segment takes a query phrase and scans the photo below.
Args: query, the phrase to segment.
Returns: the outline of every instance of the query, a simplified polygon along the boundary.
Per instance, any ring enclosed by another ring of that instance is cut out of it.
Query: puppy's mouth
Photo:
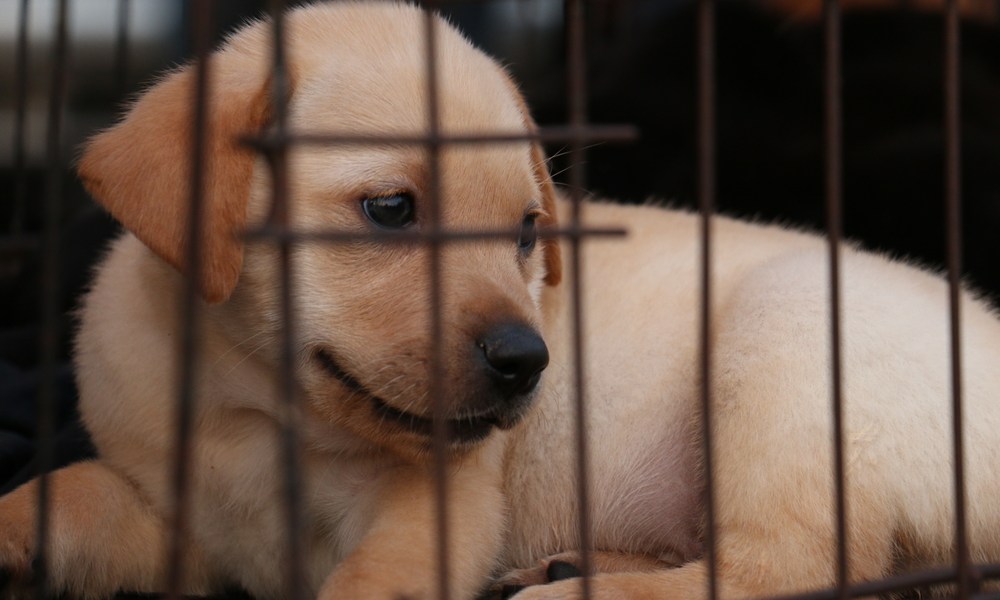
[[[434,419],[395,408],[382,399],[368,391],[357,379],[339,364],[332,353],[325,349],[320,349],[315,352],[315,357],[319,365],[330,375],[351,391],[366,397],[371,404],[375,415],[382,420],[396,424],[409,431],[430,438],[434,433]],[[509,429],[517,420],[505,419],[493,414],[479,415],[470,415],[445,419],[448,442],[452,444],[471,444],[485,439],[494,427]]]

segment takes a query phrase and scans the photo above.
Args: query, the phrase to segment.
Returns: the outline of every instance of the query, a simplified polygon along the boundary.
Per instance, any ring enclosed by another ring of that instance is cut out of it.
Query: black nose
[[[524,325],[506,324],[493,328],[479,342],[488,364],[491,378],[496,388],[506,397],[526,394],[534,389],[540,379],[540,375],[547,365],[549,358],[547,347],[541,337],[532,329]]]

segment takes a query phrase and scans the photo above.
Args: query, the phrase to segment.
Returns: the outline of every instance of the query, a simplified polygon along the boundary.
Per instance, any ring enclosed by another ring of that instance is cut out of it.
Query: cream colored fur
[[[587,407],[590,439],[593,540],[599,554],[594,584],[595,598],[706,598],[706,567],[699,555],[701,516],[699,346],[700,224],[696,215],[656,208],[587,204],[583,210],[587,225],[624,225],[630,231],[627,241],[588,241],[583,251]],[[712,391],[721,597],[755,597],[817,589],[834,584],[836,563],[827,253],[825,239],[791,230],[718,218],[713,221]],[[954,564],[954,532],[948,292],[939,275],[842,246],[845,443],[850,580],[862,581],[916,568]],[[509,574],[502,583],[541,583],[548,556],[577,547],[572,372],[568,291],[565,287],[547,290],[543,300],[546,337],[554,351],[545,396],[509,444],[505,483],[512,506],[505,566],[539,565]],[[974,561],[995,563],[1000,557],[1000,483],[995,466],[1000,463],[1000,324],[989,306],[966,295],[962,299],[966,462],[970,548]],[[580,598],[578,580],[530,588],[515,597],[533,599]],[[573,563],[579,557],[572,553],[556,557]],[[639,555],[634,562],[623,561],[622,553]]]
[[[578,560],[570,285],[558,281],[569,250],[548,241],[521,260],[511,238],[447,245],[441,250],[443,339],[430,341],[428,249],[408,245],[302,244],[294,250],[295,357],[301,404],[305,587],[320,598],[429,599],[437,595],[433,464],[428,439],[378,420],[367,400],[316,366],[314,351],[331,346],[358,379],[402,410],[430,415],[430,353],[440,351],[447,383],[445,416],[461,415],[473,405],[474,372],[460,354],[471,327],[502,318],[539,326],[552,356],[532,410],[517,428],[448,450],[451,598],[471,598],[498,573],[500,584],[541,584],[549,557]],[[83,417],[100,457],[54,473],[51,576],[55,588],[93,599],[121,590],[162,591],[173,501],[171,482],[180,326],[177,305],[183,286],[190,69],[166,77],[136,104],[127,119],[89,144],[80,172],[94,196],[133,231],[113,243],[82,309],[76,356]],[[697,217],[676,210],[585,204],[584,224],[625,227],[628,237],[583,242],[583,333],[597,598],[705,598],[698,366],[699,242]],[[721,594],[726,599],[821,588],[835,579],[827,273],[824,242],[812,234],[715,218],[712,381]],[[286,545],[282,500],[279,273],[276,248],[265,243],[243,244],[235,234],[267,220],[271,192],[267,165],[231,140],[267,126],[268,27],[256,23],[236,34],[213,60],[206,267],[198,281],[204,298],[199,329],[186,593],[205,593],[235,582],[260,598],[282,598]],[[912,567],[950,563],[953,527],[947,293],[939,276],[843,247],[846,448],[851,580],[866,580]],[[296,10],[289,15],[290,125],[295,131],[419,135],[427,132],[421,12],[405,6],[340,3]],[[292,225],[305,230],[371,231],[358,206],[363,197],[409,190],[423,211],[430,185],[422,147],[399,145],[298,147],[290,155]],[[442,223],[447,228],[516,231],[526,211],[538,211],[542,224],[568,223],[568,202],[556,199],[537,148],[523,143],[448,146],[441,155]],[[974,559],[1000,561],[1000,403],[1000,322],[985,304],[965,296],[962,303],[969,525]],[[441,123],[446,133],[524,132],[534,127],[506,74],[443,23],[439,23]],[[35,482],[0,500],[0,564],[25,579],[34,550]],[[528,587],[517,599],[580,598],[578,580]]]

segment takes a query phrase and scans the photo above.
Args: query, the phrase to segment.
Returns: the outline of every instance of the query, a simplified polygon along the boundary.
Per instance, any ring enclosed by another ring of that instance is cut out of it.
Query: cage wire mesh
[[[12,150],[3,164],[9,201],[0,242],[6,286],[39,282],[36,326],[4,339],[9,347],[31,334],[40,341],[28,345],[38,358],[15,357],[5,349],[5,361],[33,363],[38,367],[34,459],[19,472],[4,472],[8,487],[34,472],[40,474],[37,572],[38,597],[47,597],[45,570],[49,532],[47,471],[94,451],[59,428],[68,420],[57,397],[65,393],[66,309],[73,302],[76,279],[66,279],[67,253],[77,252],[78,239],[66,234],[69,220],[88,210],[69,180],[68,137],[75,142],[91,128],[78,114],[93,109],[69,94],[123,97],[164,53],[156,47],[171,47],[195,58],[194,128],[191,141],[190,226],[193,233],[203,228],[206,84],[212,64],[206,60],[220,30],[252,11],[264,10],[270,16],[273,48],[269,93],[274,125],[267,132],[241,141],[265,157],[272,183],[271,211],[265,226],[245,232],[247,243],[274,244],[280,258],[280,316],[282,324],[282,463],[285,474],[285,547],[279,552],[286,575],[285,598],[303,598],[301,476],[299,465],[300,411],[296,405],[292,248],[299,244],[344,244],[358,236],[339,231],[301,232],[290,227],[287,158],[294,145],[413,145],[425,148],[430,176],[429,226],[413,236],[370,236],[377,243],[423,244],[429,249],[431,339],[442,339],[441,250],[445,245],[512,236],[510,231],[456,231],[443,229],[440,212],[440,154],[447,146],[539,141],[562,150],[567,194],[574,208],[569,222],[545,235],[558,237],[568,250],[572,299],[579,529],[584,573],[590,572],[591,526],[588,515],[588,441],[585,421],[587,392],[583,370],[581,244],[590,236],[617,236],[623,231],[583,228],[578,207],[588,186],[588,159],[607,158],[608,149],[593,144],[636,140],[631,126],[594,126],[593,103],[599,117],[627,112],[635,95],[616,105],[600,94],[621,84],[590,65],[596,53],[622,60],[613,43],[631,50],[630,61],[650,51],[645,72],[626,65],[620,70],[653,95],[664,112],[677,108],[650,79],[635,76],[660,70],[661,33],[683,31],[691,72],[669,82],[685,81],[691,99],[681,117],[691,118],[689,159],[674,161],[677,170],[690,170],[690,186],[665,179],[701,212],[700,381],[711,381],[712,216],[719,211],[720,171],[735,173],[718,113],[732,111],[725,97],[733,52],[724,35],[778,24],[762,4],[698,0],[654,3],[565,1],[423,2],[427,8],[449,13],[481,40],[490,41],[490,24],[502,31],[495,43],[523,22],[535,19],[533,44],[553,52],[553,38],[563,47],[541,77],[526,63],[527,94],[540,98],[543,128],[522,136],[501,132],[470,136],[446,135],[440,128],[435,22],[428,11],[424,26],[429,134],[415,137],[384,135],[337,136],[320,131],[290,131],[287,124],[286,3],[156,2],[137,0],[18,0],[16,10],[5,10],[13,68],[7,73],[11,100],[4,103]],[[953,566],[856,584],[849,583],[844,475],[839,256],[844,233],[844,185],[864,180],[845,167],[844,60],[855,60],[845,49],[842,12],[836,0],[824,0],[817,23],[788,26],[810,39],[816,71],[822,75],[817,127],[814,175],[823,182],[823,219],[828,242],[834,464],[830,466],[836,492],[836,586],[796,597],[803,600],[911,593],[924,587],[951,583],[958,598],[978,597],[985,579],[1000,576],[997,565],[973,565],[969,555],[963,462],[960,303],[963,247],[963,169],[978,187],[980,176],[963,163],[963,129],[962,35],[996,35],[996,20],[988,19],[963,26],[959,1],[950,0],[921,18],[940,27],[940,100],[944,167],[943,196],[945,227],[935,239],[943,240],[950,299],[956,560]],[[198,276],[203,235],[188,235],[189,281],[180,303],[183,321],[172,483],[176,509],[171,522],[167,597],[180,597],[184,575],[181,556],[190,525],[188,480],[199,325]],[[449,496],[445,423],[439,399],[448,392],[438,343],[431,357],[436,495],[437,580],[442,599],[449,599]],[[703,535],[710,573],[708,599],[717,598],[711,387],[701,386],[707,524]],[[110,18],[95,36],[109,48],[98,63],[112,66],[96,78],[106,90],[102,95],[75,80],[79,67],[94,70],[95,59],[74,49],[72,18],[87,22],[90,9]],[[614,191],[613,178],[627,178],[623,164],[611,161],[620,173],[597,172],[597,186]],[[991,293],[1000,290],[991,272],[976,265],[971,276]],[[551,71],[560,71],[563,91],[551,91]],[[636,19],[651,19],[660,28],[632,29]],[[989,73],[1000,82],[1000,58],[992,56]],[[643,127],[645,141],[667,130]],[[44,128],[34,112],[45,105]],[[640,113],[643,123],[665,116]],[[634,35],[642,42],[631,46],[621,40]],[[589,577],[583,577],[584,597],[590,596]],[[170,26],[159,30],[150,24],[158,20]],[[67,132],[67,106],[73,130]]]

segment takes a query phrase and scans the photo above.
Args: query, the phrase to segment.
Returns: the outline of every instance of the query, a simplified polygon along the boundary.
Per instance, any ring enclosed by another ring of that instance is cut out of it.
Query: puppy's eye
[[[402,229],[412,224],[415,218],[414,200],[411,195],[403,193],[367,198],[362,201],[362,208],[365,215],[373,224],[389,229]]]
[[[536,215],[530,214],[525,216],[522,222],[518,240],[518,247],[520,252],[525,255],[530,254],[536,245],[537,240]]]

